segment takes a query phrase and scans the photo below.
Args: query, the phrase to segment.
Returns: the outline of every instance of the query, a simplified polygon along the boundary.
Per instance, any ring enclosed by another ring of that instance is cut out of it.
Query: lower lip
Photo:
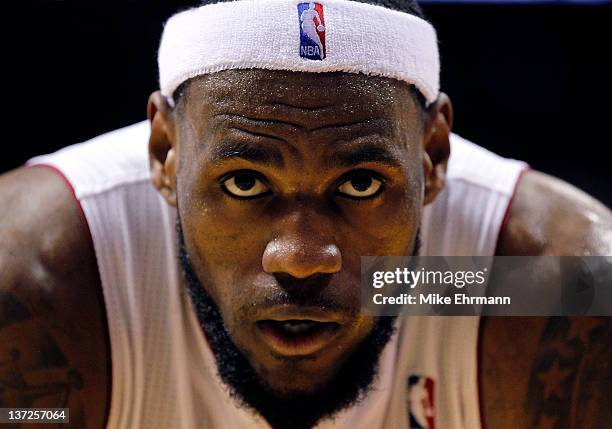
[[[307,356],[315,353],[322,349],[331,342],[338,334],[340,330],[340,325],[336,323],[322,323],[315,325],[315,327],[305,332],[297,334],[287,333],[276,326],[273,322],[267,321],[261,321],[257,323],[257,330],[265,343],[275,352],[280,355],[287,356]]]

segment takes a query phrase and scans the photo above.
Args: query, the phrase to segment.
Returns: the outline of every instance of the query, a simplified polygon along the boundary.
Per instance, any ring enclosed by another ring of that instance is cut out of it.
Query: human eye
[[[348,174],[343,182],[337,187],[337,193],[342,196],[355,199],[366,199],[375,197],[383,190],[383,182],[376,173],[366,170],[357,170]]]
[[[241,199],[247,199],[254,198],[266,195],[270,192],[270,188],[265,184],[260,175],[252,171],[245,170],[241,171],[237,171],[225,176],[221,181],[221,185],[224,191],[233,197]]]

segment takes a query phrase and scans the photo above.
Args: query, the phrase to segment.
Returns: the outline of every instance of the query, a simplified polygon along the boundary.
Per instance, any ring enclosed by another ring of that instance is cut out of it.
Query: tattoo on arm
[[[544,429],[598,429],[608,427],[612,419],[612,404],[610,392],[612,391],[612,318],[572,317],[555,317],[549,319],[542,334],[541,343],[531,371],[525,407],[531,421],[530,427]]]
[[[31,408],[35,407],[54,408],[70,408],[70,425],[59,425],[63,428],[75,427],[78,421],[84,427],[83,405],[80,399],[73,394],[83,388],[83,377],[79,371],[71,367],[69,362],[57,341],[42,322],[35,317],[30,310],[12,293],[0,289],[0,407]]]

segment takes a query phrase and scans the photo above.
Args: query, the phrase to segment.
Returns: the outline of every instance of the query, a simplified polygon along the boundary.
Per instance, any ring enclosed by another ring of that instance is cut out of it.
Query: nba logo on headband
[[[297,4],[300,29],[300,57],[311,60],[323,60],[326,56],[325,30],[325,25],[323,7],[320,3],[310,2],[306,2]]]

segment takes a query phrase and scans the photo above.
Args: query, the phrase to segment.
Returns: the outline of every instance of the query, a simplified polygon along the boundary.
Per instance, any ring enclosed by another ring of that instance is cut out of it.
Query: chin
[[[290,397],[314,394],[325,389],[328,384],[333,378],[342,364],[347,357],[331,362],[320,355],[320,357],[274,357],[272,362],[251,362],[258,376],[273,394],[280,397]]]
[[[353,353],[371,333],[374,325],[374,318],[349,319],[337,323],[321,322],[300,323],[299,329],[294,322],[284,329],[282,323],[250,324],[255,328],[241,332],[233,331],[235,343],[254,369],[258,376],[271,391],[279,395],[291,396],[316,393],[324,389],[334,377]],[[246,341],[239,341],[243,337]]]

